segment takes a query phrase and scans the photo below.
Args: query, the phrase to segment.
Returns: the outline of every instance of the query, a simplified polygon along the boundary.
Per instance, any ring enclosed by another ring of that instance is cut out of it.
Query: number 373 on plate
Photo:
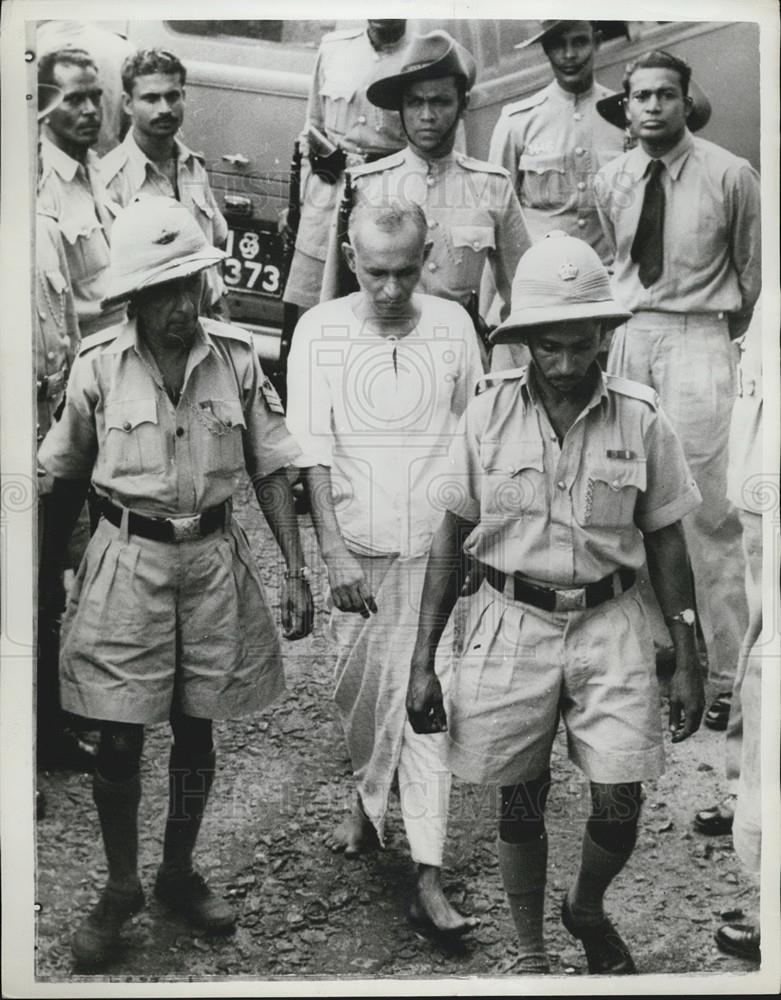
[[[230,287],[272,297],[278,297],[281,293],[281,244],[275,233],[263,231],[230,229],[226,246],[227,257],[223,264],[223,277],[226,284]]]

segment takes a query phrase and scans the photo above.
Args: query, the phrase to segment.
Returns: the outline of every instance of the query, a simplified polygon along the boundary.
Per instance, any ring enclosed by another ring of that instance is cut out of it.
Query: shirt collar
[[[104,350],[103,354],[120,354],[132,348],[141,356],[148,355],[148,348],[141,342],[139,338],[136,318],[125,320],[116,338]],[[199,322],[196,327],[195,337],[190,352],[190,356],[196,364],[211,351],[216,353],[216,348],[212,338]]]
[[[690,151],[693,147],[693,138],[688,129],[684,129],[684,133],[680,141],[669,151],[659,158],[664,164],[673,180],[677,180]],[[639,169],[640,176],[644,177],[653,158],[638,144],[634,151],[636,164]]]
[[[562,102],[570,105],[574,105],[589,101],[592,97],[594,93],[594,80],[587,90],[575,94],[562,88],[558,81],[554,78],[548,88],[550,94]]]
[[[533,371],[534,365],[533,360],[526,368],[521,380],[521,394],[525,405],[543,405],[536,385]],[[594,389],[589,401],[584,408],[583,412],[587,412],[599,405],[608,403],[609,398],[605,373],[598,369],[599,376],[595,381]]]
[[[66,182],[72,182],[79,168],[83,165],[59,148],[47,136],[41,136],[41,156],[43,173],[53,170]],[[91,149],[87,151],[86,167],[93,170],[97,168],[97,156]]]
[[[408,145],[406,149],[406,161],[419,169],[423,169],[426,173],[430,173],[434,174],[444,172],[455,160],[455,151],[451,150],[449,153],[442,157],[429,159],[423,157]]]
[[[158,168],[147,156],[136,142],[131,129],[123,142],[131,174],[131,181],[136,189],[140,188],[146,178],[147,168],[159,173]],[[178,162],[188,161],[195,154],[177,137],[173,137]]]

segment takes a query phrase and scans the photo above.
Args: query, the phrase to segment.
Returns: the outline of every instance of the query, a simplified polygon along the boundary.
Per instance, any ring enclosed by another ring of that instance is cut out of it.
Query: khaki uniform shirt
[[[674,430],[656,403],[654,391],[638,383],[601,373],[590,401],[560,443],[535,389],[531,367],[486,377],[494,385],[471,402],[462,419],[451,449],[451,486],[447,493],[449,510],[478,524],[463,547],[476,560],[507,573],[517,572],[542,586],[572,588],[594,582],[622,567],[639,569],[645,559],[642,532],[652,532],[674,523],[698,506],[701,499]]]
[[[747,326],[761,288],[761,218],[759,177],[751,164],[715,144],[691,135],[687,129],[679,144],[661,158],[666,168],[660,175],[665,197],[662,275],[649,287],[645,289],[638,278],[638,265],[631,260],[631,247],[637,231],[651,157],[639,146],[603,167],[595,181],[597,204],[605,234],[615,253],[613,285],[616,296],[627,309],[682,313],[729,313],[742,322],[743,329],[730,328],[734,336]]]
[[[81,335],[83,337],[119,322],[124,314],[124,305],[119,305],[106,313],[100,313],[100,303],[107,293],[108,270],[110,261],[109,240],[112,217],[108,204],[108,195],[100,178],[97,155],[90,150],[84,166],[58,148],[46,137],[41,138],[41,158],[42,170],[37,199],[37,211],[56,220],[62,237]]]
[[[473,291],[479,292],[483,268],[488,263],[492,269],[496,286],[503,303],[502,317],[509,313],[511,284],[519,258],[532,245],[523,214],[506,169],[455,152],[435,161],[425,160],[408,147],[401,152],[351,171],[354,190],[354,203],[363,198],[370,204],[381,204],[389,198],[411,201],[421,206],[427,219],[431,248],[418,284],[420,291],[452,300],[466,306]],[[333,297],[338,272],[337,263],[336,228],[332,226],[322,294],[323,301]]]
[[[523,209],[533,242],[556,228],[589,243],[605,263],[610,263],[611,249],[604,236],[597,212],[593,188],[594,178],[599,169],[624,151],[622,132],[604,120],[596,110],[596,102],[612,92],[596,82],[588,92],[576,95],[567,92],[554,80],[543,90],[522,100],[505,106],[494,129],[488,158],[508,170]]]
[[[407,143],[398,113],[381,109],[370,103],[366,95],[367,88],[374,79],[399,71],[408,40],[406,36],[394,44],[375,50],[370,41],[366,30],[354,29],[333,32],[324,36],[318,54],[308,99],[307,119],[334,144],[355,155],[356,162],[364,155],[381,156],[401,149]],[[329,226],[342,187],[338,182],[331,184],[312,173],[307,156],[302,163],[301,186],[301,213],[295,249],[320,261],[325,261]],[[308,140],[303,138],[303,150],[308,151]]]
[[[131,130],[123,142],[100,161],[101,176],[112,201],[121,207],[127,206],[137,194],[176,198],[192,213],[210,245],[224,246],[228,235],[228,226],[214,199],[203,158],[193,152],[177,137],[174,141],[176,160],[176,189],[171,182],[141,150],[135,140]],[[225,288],[218,265],[205,271],[209,302],[211,306],[224,294]]]
[[[64,394],[68,371],[79,345],[79,330],[62,239],[56,220],[49,216],[36,213],[36,259],[34,297],[36,322],[34,326],[34,354],[36,378],[38,440],[42,439],[51,424],[54,413]]]
[[[152,516],[173,516],[197,513],[231,498],[246,468],[250,475],[264,476],[297,459],[301,450],[287,431],[279,399],[260,368],[249,334],[228,324],[202,319],[188,360],[182,394],[176,407],[165,391],[162,376],[146,344],[138,337],[135,320],[130,320],[95,339],[77,357],[70,376],[63,414],[50,430],[39,451],[39,462],[54,478],[91,479],[97,491],[119,504]]]

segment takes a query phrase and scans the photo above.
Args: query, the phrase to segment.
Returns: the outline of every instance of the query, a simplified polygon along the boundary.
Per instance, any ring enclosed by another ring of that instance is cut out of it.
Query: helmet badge
[[[562,264],[558,269],[558,276],[563,281],[572,281],[578,276],[579,270],[576,264],[569,261]]]

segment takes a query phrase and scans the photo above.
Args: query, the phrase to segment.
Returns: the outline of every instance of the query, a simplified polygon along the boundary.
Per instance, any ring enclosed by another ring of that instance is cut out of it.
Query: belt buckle
[[[586,588],[578,588],[578,589],[562,591],[556,590],[555,604],[554,611],[560,611],[565,612],[583,610],[587,608],[586,599]]]
[[[172,527],[174,538],[176,542],[198,539],[202,537],[201,526],[201,515],[197,514],[189,517],[173,518],[169,518],[168,522]]]

